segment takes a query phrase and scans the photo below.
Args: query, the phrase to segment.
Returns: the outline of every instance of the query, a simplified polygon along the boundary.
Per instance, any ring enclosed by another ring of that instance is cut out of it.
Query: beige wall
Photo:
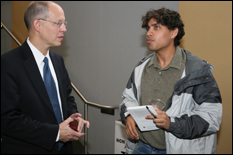
[[[21,44],[23,43],[28,36],[28,32],[24,22],[24,13],[27,7],[30,3],[32,1],[12,1],[12,33],[18,40]],[[13,39],[12,42],[12,49],[13,49],[19,46],[18,45]]]
[[[221,127],[218,133],[217,153],[222,154],[226,153],[228,154],[232,154],[232,2],[212,1],[214,2],[209,1],[205,2],[199,1],[195,2],[191,2],[179,1],[179,12],[183,20],[185,26],[185,30],[186,34],[182,40],[182,47],[190,51],[190,52],[207,61],[214,66],[213,73],[219,86],[222,97],[223,111],[223,115]]]

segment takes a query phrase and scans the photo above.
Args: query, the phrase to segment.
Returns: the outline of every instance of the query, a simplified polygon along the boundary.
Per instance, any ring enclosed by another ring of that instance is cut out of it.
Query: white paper
[[[138,106],[134,107],[128,107],[127,110],[131,115],[134,119],[138,126],[141,131],[146,131],[157,130],[159,129],[153,121],[153,119],[146,119],[145,116],[147,115],[151,115],[147,109],[146,106]],[[156,111],[154,109],[151,105],[147,105],[150,110],[153,114],[157,115]]]

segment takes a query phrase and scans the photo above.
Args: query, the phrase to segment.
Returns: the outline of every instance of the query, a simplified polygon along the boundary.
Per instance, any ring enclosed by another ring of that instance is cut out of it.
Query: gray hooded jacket
[[[187,154],[191,153],[193,154],[216,153],[217,141],[217,135],[216,133],[220,128],[222,116],[222,103],[220,92],[216,82],[212,74],[213,66],[207,62],[193,55],[186,50],[184,50],[186,55],[186,64],[181,78],[175,85],[173,94],[166,114],[170,117],[170,128],[165,131],[166,143],[166,150],[168,154]],[[123,101],[120,106],[120,114],[123,125],[125,123],[125,119],[128,114],[127,107],[140,106],[140,101],[141,79],[143,69],[145,65],[152,57],[155,52],[140,61],[135,68],[123,93]]]

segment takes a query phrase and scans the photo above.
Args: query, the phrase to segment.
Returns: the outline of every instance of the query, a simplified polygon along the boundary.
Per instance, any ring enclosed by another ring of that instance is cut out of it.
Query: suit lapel
[[[31,81],[38,93],[41,97],[50,110],[54,113],[52,106],[50,102],[50,100],[46,89],[44,83],[37,65],[31,50],[30,49],[28,45],[25,40],[24,45],[20,46],[23,48],[23,51],[25,58],[24,66],[27,72],[29,77],[30,77]]]

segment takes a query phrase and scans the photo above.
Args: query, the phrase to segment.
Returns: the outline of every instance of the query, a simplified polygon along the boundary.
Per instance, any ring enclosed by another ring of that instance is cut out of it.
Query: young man
[[[124,100],[120,106],[122,123],[126,125],[126,132],[129,137],[138,140],[132,153],[160,154],[171,153],[178,154],[185,153],[216,153],[217,137],[216,133],[220,127],[222,115],[222,111],[221,96],[216,82],[211,72],[213,67],[205,61],[198,58],[186,50],[179,47],[180,40],[184,35],[183,23],[178,12],[164,8],[148,11],[146,15],[142,17],[142,28],[146,28],[147,32],[146,38],[149,49],[156,52],[144,58],[138,63],[133,72],[123,93]],[[136,125],[134,120],[127,111],[127,107],[135,106],[148,105],[150,100],[156,99],[156,97],[166,104],[165,108],[161,110],[154,106],[157,114],[155,119],[152,115],[144,116],[148,119],[153,119],[154,123],[161,129],[147,132],[141,132]]]
[[[49,49],[53,46],[60,46],[66,31],[66,24],[64,12],[62,8],[56,3],[48,1],[43,2],[37,1],[31,3],[27,8],[24,17],[25,23],[29,32],[29,37],[21,46],[1,56],[1,130],[2,140],[1,153],[8,153],[32,154],[37,153],[72,153],[72,140],[77,140],[83,135],[82,130],[85,123],[89,129],[89,122],[82,119],[82,115],[78,113],[76,104],[73,97],[70,94],[72,89],[69,77],[62,57]],[[69,123],[75,120],[78,122],[77,131],[75,131],[69,127]]]

